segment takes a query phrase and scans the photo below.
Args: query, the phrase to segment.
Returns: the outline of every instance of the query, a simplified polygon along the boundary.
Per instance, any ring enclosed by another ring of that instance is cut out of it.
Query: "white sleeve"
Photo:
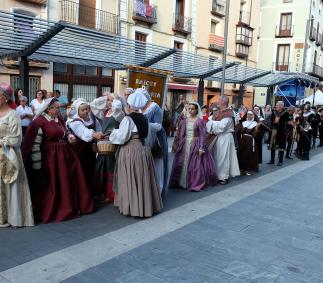
[[[117,144],[121,145],[126,143],[131,137],[133,128],[133,121],[128,117],[124,117],[119,126],[119,129],[114,129],[110,135],[109,138],[112,144]]]
[[[207,126],[207,132],[211,134],[217,134],[224,133],[228,131],[232,123],[231,120],[233,119],[229,118],[224,118],[220,121],[211,121],[207,122],[206,128]]]
[[[82,140],[86,142],[89,142],[93,140],[93,136],[94,130],[92,129],[88,129],[82,122],[78,121],[74,121],[69,124],[69,126],[75,135],[79,137]]]

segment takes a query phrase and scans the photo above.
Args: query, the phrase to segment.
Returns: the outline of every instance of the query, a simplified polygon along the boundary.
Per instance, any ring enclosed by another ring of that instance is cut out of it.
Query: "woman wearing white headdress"
[[[181,121],[180,131],[178,134],[178,144],[173,163],[172,172],[170,180],[170,187],[181,187],[191,191],[199,191],[208,186],[215,185],[217,180],[216,175],[215,162],[206,145],[206,125],[202,117],[202,113],[199,105],[195,102],[189,103],[188,112],[189,116]]]
[[[258,145],[256,141],[257,136],[260,134],[259,127],[255,119],[255,113],[249,110],[246,115],[242,120],[243,120],[237,127],[237,133],[239,145],[237,153],[240,170],[241,174],[245,174],[250,175],[258,171]]]
[[[75,111],[74,117],[67,122],[67,126],[75,136],[77,141],[73,146],[73,148],[80,160],[83,170],[85,176],[89,185],[91,184],[93,176],[96,157],[96,155],[93,151],[92,147],[93,141],[99,140],[103,138],[102,128],[99,122],[91,111],[89,104],[85,99],[79,98],[73,102],[72,107]]]
[[[145,146],[145,139],[147,138],[149,125],[147,118],[139,111],[144,108],[148,101],[146,97],[141,92],[137,90],[129,96],[127,101],[128,107],[126,110],[128,114],[121,122],[119,128],[114,130],[111,134],[109,138],[112,143],[121,145],[117,154],[116,172],[113,186],[116,193],[115,204],[118,207],[121,214],[139,217],[149,217],[162,209],[162,202],[156,178],[153,159],[151,152],[149,147]]]
[[[89,188],[79,160],[77,156],[68,143],[75,143],[75,136],[68,131],[65,123],[59,114],[60,103],[56,98],[48,98],[42,109],[40,109],[35,118],[27,129],[22,147],[23,157],[32,186],[32,197],[34,209],[35,219],[43,223],[63,221],[77,217],[81,214],[90,213],[93,211],[93,203]]]
[[[152,149],[157,179],[161,194],[166,193],[166,189],[168,184],[168,145],[166,133],[162,126],[163,116],[163,111],[159,105],[155,102],[151,100],[150,94],[148,92],[145,88],[137,89],[147,98],[148,102],[143,111],[149,122],[149,132],[148,137],[146,140],[147,145]]]
[[[103,202],[108,203],[113,203],[114,199],[113,184],[114,173],[116,161],[115,154],[114,152],[99,152],[95,163],[93,185],[94,190],[96,196],[100,197]],[[91,107],[97,116],[101,117],[102,125],[102,131],[106,137],[104,140],[100,141],[100,143],[106,143],[106,138],[107,140],[109,135],[114,129],[118,129],[121,121],[124,117],[123,107],[118,95],[114,93],[108,93],[103,99],[99,98],[95,100],[91,103]]]

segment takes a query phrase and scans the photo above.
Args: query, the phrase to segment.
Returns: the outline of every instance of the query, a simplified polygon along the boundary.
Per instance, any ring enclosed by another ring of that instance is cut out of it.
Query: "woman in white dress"
[[[10,98],[11,87],[7,84],[3,83],[0,86],[0,227],[6,227],[11,226],[15,227],[32,226],[34,225],[32,206],[27,178],[20,151],[21,137],[22,134],[21,129],[20,120],[15,111],[8,106],[8,102]]]
[[[38,89],[36,93],[35,99],[32,100],[30,104],[31,107],[33,111],[34,115],[36,115],[41,108],[45,105],[45,98],[42,90]]]
[[[112,143],[121,145],[117,154],[117,159],[115,179],[113,183],[113,188],[116,193],[115,200],[115,205],[118,206],[120,213],[124,215],[129,215],[137,217],[150,217],[155,213],[162,209],[162,201],[157,182],[156,177],[153,158],[149,147],[144,145],[146,139],[148,135],[149,124],[147,118],[139,111],[144,108],[148,101],[146,97],[139,91],[135,91],[127,99],[128,108],[125,110],[129,114],[122,120],[118,129],[113,130],[109,138]]]

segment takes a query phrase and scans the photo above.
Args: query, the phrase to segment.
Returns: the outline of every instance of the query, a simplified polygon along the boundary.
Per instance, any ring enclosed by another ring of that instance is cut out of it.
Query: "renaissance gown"
[[[93,203],[88,185],[79,160],[72,148],[67,141],[67,130],[64,121],[58,118],[53,119],[48,114],[43,114],[32,122],[26,132],[22,149],[24,161],[28,168],[29,176],[33,174],[40,174],[41,170],[46,179],[33,188],[32,192],[32,196],[35,218],[42,223],[54,222],[58,222],[71,219],[79,216],[82,214],[93,212]]]

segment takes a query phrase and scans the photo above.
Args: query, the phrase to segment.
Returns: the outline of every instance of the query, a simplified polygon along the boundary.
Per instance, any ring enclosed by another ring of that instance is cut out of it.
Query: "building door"
[[[282,36],[291,36],[292,22],[292,13],[283,13],[285,14],[281,14],[280,24],[279,35]]]
[[[96,26],[96,0],[79,0],[79,25],[91,28],[95,28]]]
[[[288,71],[289,69],[289,63],[290,49],[290,45],[288,44],[282,44],[284,45],[279,45],[277,46],[276,65],[276,70],[279,71]]]

